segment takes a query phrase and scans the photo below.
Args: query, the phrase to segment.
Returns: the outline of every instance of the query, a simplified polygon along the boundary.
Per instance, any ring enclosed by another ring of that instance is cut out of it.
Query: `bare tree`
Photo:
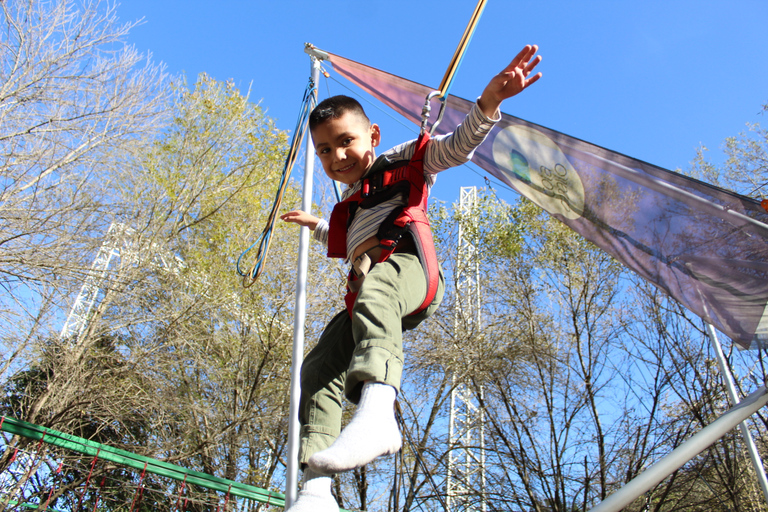
[[[446,434],[452,376],[467,376],[485,415],[486,497],[488,510],[576,511],[588,509],[647,468],[717,416],[727,405],[701,324],[652,286],[626,273],[618,263],[523,200],[500,215],[485,203],[479,224],[484,280],[482,325],[456,332],[453,291],[446,298],[446,307],[433,318],[425,332],[411,341],[404,391],[400,398],[415,446],[404,448],[403,471],[410,475],[400,488],[400,507],[440,509],[440,499],[432,487],[432,480],[443,493],[450,444]],[[656,487],[648,496],[639,499],[627,510],[698,510],[727,507],[737,510],[760,510],[759,494],[738,436],[733,434]],[[749,374],[761,376],[762,366],[741,352],[731,353],[738,380],[750,389]],[[456,234],[439,228],[438,239],[450,245]],[[760,414],[753,424],[763,447]],[[449,277],[455,272],[450,259],[443,263]]]
[[[694,176],[714,184],[725,187],[749,196],[764,198],[768,195],[768,142],[768,129],[757,123],[747,123],[747,131],[728,138],[724,142],[724,151],[726,158],[724,165],[715,165],[707,159],[708,148],[704,147],[699,148],[692,167],[688,172]],[[768,111],[768,103],[762,106],[761,114],[765,115]]]
[[[59,314],[63,294],[71,292],[89,271],[93,248],[109,224],[116,203],[112,180],[126,159],[141,148],[161,124],[167,105],[168,80],[160,67],[124,44],[126,34],[135,23],[119,24],[113,4],[98,0],[50,2],[35,0],[0,3],[0,211],[0,286],[3,290],[0,311],[4,357],[0,375],[4,375],[36,338],[52,336],[63,320]]]

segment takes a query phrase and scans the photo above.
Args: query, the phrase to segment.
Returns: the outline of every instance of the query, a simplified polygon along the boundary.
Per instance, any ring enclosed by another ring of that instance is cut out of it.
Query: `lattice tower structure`
[[[82,335],[90,320],[105,282],[110,265],[120,256],[120,249],[123,243],[125,232],[125,228],[122,224],[112,223],[84,281],[62,329],[60,336],[62,340],[73,338],[76,342]]]
[[[99,302],[101,293],[108,287],[109,268],[119,260],[132,264],[140,262],[177,274],[186,266],[183,260],[157,244],[153,243],[141,249],[134,239],[135,230],[120,223],[112,223],[105,236],[101,246],[83,283],[60,334],[60,340],[69,339],[74,342],[78,341],[85,331]],[[149,259],[145,260],[147,254]]]
[[[454,368],[449,421],[449,452],[446,483],[446,507],[448,512],[459,511],[487,511],[485,464],[484,429],[484,416],[477,397],[478,392],[482,398],[482,389],[476,389],[466,379],[465,370],[468,366],[457,359],[467,353],[465,340],[479,332],[481,319],[481,299],[480,260],[478,254],[478,222],[476,211],[478,203],[476,187],[462,187],[460,192],[457,255],[455,271],[455,292],[454,335],[458,372]]]

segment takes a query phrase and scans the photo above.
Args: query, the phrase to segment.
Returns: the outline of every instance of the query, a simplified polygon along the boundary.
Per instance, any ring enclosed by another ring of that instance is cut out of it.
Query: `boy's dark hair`
[[[370,126],[370,121],[360,103],[353,98],[342,95],[336,95],[328,98],[319,103],[311,113],[309,119],[309,127],[311,131],[316,127],[331,119],[338,119],[348,112],[352,113],[361,117]]]

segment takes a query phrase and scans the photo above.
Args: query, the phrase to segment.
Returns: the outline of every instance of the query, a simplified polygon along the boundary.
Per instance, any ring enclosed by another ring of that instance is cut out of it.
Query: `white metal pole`
[[[455,373],[451,377],[451,394],[449,418],[449,448],[447,465],[446,486],[446,512],[452,512],[452,498],[454,493],[453,484],[453,467],[455,458],[454,451],[455,410],[456,404],[456,382]],[[456,320],[454,318],[454,333],[455,331]]]
[[[299,253],[297,269],[296,302],[294,317],[294,338],[292,359],[292,373],[290,395],[288,446],[286,486],[286,509],[290,508],[296,500],[298,492],[299,448],[300,427],[298,418],[300,394],[300,375],[304,352],[304,333],[306,310],[306,294],[308,259],[310,236],[310,229],[304,226],[300,228]],[[305,148],[306,152],[302,202],[302,210],[311,214],[314,165],[314,151],[312,151],[311,136],[307,129]],[[318,83],[320,70],[320,61],[312,56],[311,74],[314,86]],[[317,100],[317,88],[312,92]]]
[[[763,463],[748,427],[746,421],[739,424],[739,427],[755,470],[759,485],[763,493],[766,503],[768,503],[768,481]],[[740,403],[740,399],[737,393],[731,372],[729,370],[717,335],[713,325],[707,323],[708,332],[712,345],[717,357],[720,368],[732,406]]]
[[[618,512],[656,485],[753,414],[768,403],[768,393],[764,386],[747,397],[739,404],[732,407],[718,418],[635,478],[589,511],[590,512]]]

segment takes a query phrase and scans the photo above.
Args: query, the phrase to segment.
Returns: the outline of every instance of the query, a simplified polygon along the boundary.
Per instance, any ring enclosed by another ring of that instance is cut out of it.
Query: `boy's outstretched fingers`
[[[540,55],[536,55],[539,46],[527,44],[501,72],[494,76],[484,90],[479,101],[479,105],[487,117],[495,117],[497,110],[503,101],[518,94],[541,78],[542,74],[538,73],[532,76],[530,75],[542,59]]]
[[[542,75],[540,72],[533,76],[529,76],[542,59],[541,55],[535,55],[538,50],[538,45],[526,45],[519,53],[502,73],[517,75],[522,81],[520,85],[521,91],[536,82]]]
[[[280,219],[286,222],[294,223],[299,225],[308,227],[314,231],[320,219],[300,210],[294,210],[280,216]]]
[[[523,87],[527,87],[536,82],[542,75],[541,71],[533,76],[529,76],[535,67],[540,63],[542,59],[541,55],[537,55],[532,59],[529,58],[533,57],[538,48],[536,45],[532,46],[530,55],[523,70],[523,74],[527,79]]]

